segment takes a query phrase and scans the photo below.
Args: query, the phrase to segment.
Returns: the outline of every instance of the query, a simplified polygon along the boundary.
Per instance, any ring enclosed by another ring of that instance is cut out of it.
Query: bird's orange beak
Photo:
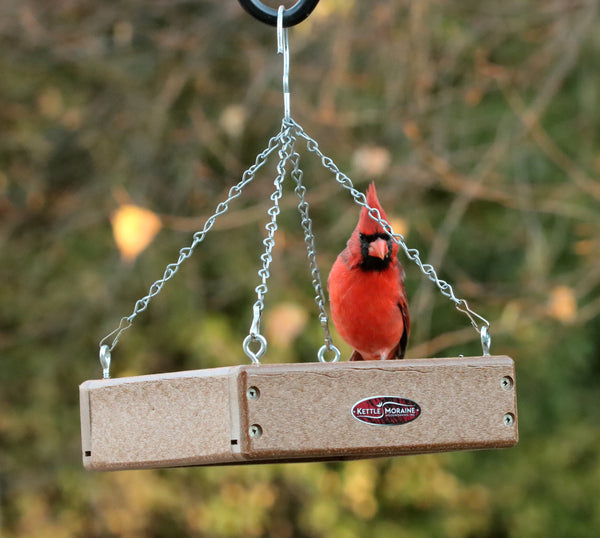
[[[388,251],[387,241],[381,238],[379,238],[369,244],[368,255],[379,258],[383,260],[386,256]]]

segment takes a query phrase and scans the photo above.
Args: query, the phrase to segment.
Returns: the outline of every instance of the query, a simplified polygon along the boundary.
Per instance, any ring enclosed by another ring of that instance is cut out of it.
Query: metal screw
[[[258,388],[254,386],[252,386],[247,389],[247,395],[249,399],[253,400],[257,400],[260,396],[260,392]]]
[[[504,416],[503,420],[505,425],[508,426],[512,426],[514,423],[514,415],[511,413],[506,413]]]
[[[250,426],[249,431],[249,436],[254,439],[258,439],[262,434],[262,428],[259,424],[254,424]]]
[[[511,377],[507,376],[504,376],[501,381],[501,385],[503,389],[508,390],[512,388],[513,386],[513,381]]]

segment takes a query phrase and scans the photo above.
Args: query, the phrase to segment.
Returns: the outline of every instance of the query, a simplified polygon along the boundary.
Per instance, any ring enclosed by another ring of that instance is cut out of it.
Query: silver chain
[[[378,209],[368,206],[365,195],[356,189],[348,176],[341,172],[332,159],[324,155],[319,148],[318,143],[307,134],[297,123],[290,119],[290,123],[294,123],[297,134],[306,140],[308,150],[318,156],[323,166],[334,174],[337,182],[350,192],[355,202],[359,205],[366,208],[370,217],[380,225],[403,250],[406,256],[417,265],[423,274],[437,286],[441,293],[453,302],[457,310],[467,315],[476,331],[480,334],[483,353],[486,356],[490,354],[491,337],[489,331],[490,324],[486,319],[472,310],[465,299],[457,298],[451,285],[447,282],[439,278],[434,268],[429,264],[425,264],[421,261],[419,250],[408,248],[402,235],[396,234],[388,223],[382,219]]]
[[[277,227],[277,217],[280,211],[279,202],[282,196],[282,185],[285,178],[287,165],[291,162],[292,166],[291,175],[296,184],[295,191],[300,200],[298,207],[300,213],[311,273],[313,286],[316,294],[315,298],[319,311],[319,320],[323,331],[325,343],[319,350],[317,355],[320,362],[326,362],[325,353],[330,352],[334,353],[332,363],[340,359],[340,351],[332,342],[328,324],[328,317],[325,305],[326,301],[323,289],[321,275],[316,260],[316,251],[314,235],[308,209],[308,204],[305,198],[306,189],[302,183],[303,173],[299,166],[299,154],[294,150],[297,139],[295,134],[296,124],[288,118],[284,118],[279,138],[282,145],[279,151],[278,175],[274,182],[276,189],[271,198],[273,205],[268,212],[272,219],[266,224],[267,236],[263,242],[265,249],[261,257],[264,266],[257,272],[261,279],[261,283],[255,288],[257,299],[253,306],[253,317],[249,333],[243,343],[244,351],[254,364],[259,364],[261,356],[265,353],[268,343],[260,331],[260,321],[264,306],[264,297],[268,291],[267,282],[270,276],[269,268],[272,261],[272,250],[275,244],[274,237]],[[257,341],[259,346],[254,352],[249,345]]]
[[[490,323],[470,308],[466,300],[457,298],[451,285],[438,277],[432,265],[421,262],[419,250],[408,248],[402,234],[396,234],[388,223],[382,219],[378,210],[369,206],[363,193],[355,189],[350,178],[338,169],[333,160],[322,153],[316,141],[312,138],[292,118],[284,118],[280,132],[269,140],[268,147],[258,155],[253,165],[245,171],[240,182],[229,190],[227,199],[218,205],[213,215],[208,218],[202,230],[195,233],[191,245],[180,250],[177,262],[168,265],[162,277],[152,284],[147,295],[136,302],[132,313],[120,319],[119,326],[100,341],[100,358],[104,378],[110,377],[111,353],[123,332],[131,326],[136,316],[147,308],[151,299],[160,293],[165,283],[175,275],[182,263],[190,257],[198,244],[202,242],[215,223],[217,218],[228,210],[230,202],[239,197],[244,187],[253,180],[257,172],[266,162],[275,149],[279,149],[278,175],[274,181],[275,189],[271,196],[273,204],[268,211],[271,219],[265,226],[268,236],[262,241],[265,249],[261,257],[263,264],[258,273],[262,282],[255,288],[257,299],[253,306],[253,318],[249,333],[243,343],[243,349],[253,363],[258,364],[267,347],[267,342],[260,332],[260,322],[264,306],[264,298],[268,290],[267,282],[270,276],[269,270],[272,260],[272,251],[275,244],[274,235],[278,228],[277,217],[280,213],[279,202],[282,196],[282,187],[288,163],[292,164],[292,177],[296,183],[295,191],[300,201],[298,207],[300,214],[317,306],[325,342],[318,352],[318,359],[325,363],[325,352],[334,352],[333,362],[338,361],[340,354],[339,349],[333,344],[328,325],[328,317],[325,306],[326,301],[319,269],[316,260],[316,248],[308,204],[305,198],[306,190],[302,182],[303,173],[299,166],[299,154],[294,150],[298,135],[305,140],[309,151],[317,155],[323,166],[334,174],[337,182],[348,191],[358,205],[367,209],[370,217],[379,224],[403,250],[406,256],[419,267],[422,273],[435,283],[441,293],[452,301],[457,309],[467,315],[475,329],[480,335],[484,355],[490,355],[491,337],[489,331]],[[254,352],[249,346],[256,341],[260,348]],[[110,344],[105,343],[112,338]]]
[[[241,181],[230,189],[226,200],[218,204],[214,214],[207,219],[202,230],[194,233],[191,245],[180,249],[178,260],[167,266],[162,277],[151,285],[147,295],[135,303],[133,311],[129,316],[122,317],[117,328],[100,340],[100,358],[104,378],[110,378],[111,353],[123,332],[131,326],[136,316],[147,308],[151,299],[160,293],[165,283],[175,275],[183,262],[189,258],[214,225],[218,217],[228,211],[229,203],[240,196],[244,187],[253,180],[257,172],[275,149],[279,148],[278,175],[274,181],[275,189],[271,196],[273,204],[267,213],[272,217],[266,225],[267,237],[262,241],[265,249],[261,257],[262,267],[258,272],[262,282],[255,288],[257,299],[253,306],[253,317],[249,333],[243,343],[243,349],[253,363],[258,364],[267,347],[267,342],[260,332],[260,322],[264,305],[264,298],[268,290],[267,282],[270,276],[269,270],[272,260],[272,251],[275,244],[274,236],[277,229],[277,217],[280,213],[279,202],[282,196],[282,185],[285,178],[287,165],[290,161],[293,167],[291,175],[296,184],[295,191],[300,201],[298,205],[312,278],[325,343],[318,352],[318,361],[325,362],[324,353],[334,352],[333,363],[339,359],[340,351],[332,342],[325,305],[326,301],[316,257],[314,235],[305,197],[306,189],[302,183],[303,173],[299,166],[299,154],[294,150],[298,135],[306,140],[308,150],[318,156],[323,166],[334,174],[336,181],[349,191],[357,204],[366,208],[371,219],[380,224],[383,228],[403,250],[407,257],[417,265],[423,274],[436,284],[442,294],[454,302],[457,309],[468,316],[474,328],[480,335],[484,355],[489,355],[491,340],[488,321],[470,308],[465,300],[456,297],[451,285],[438,277],[433,267],[422,262],[418,250],[408,248],[402,235],[394,233],[390,225],[382,219],[378,210],[369,206],[363,193],[355,189],[350,178],[340,171],[332,159],[322,153],[317,143],[290,117],[289,66],[289,50],[288,33],[281,23],[283,7],[279,7],[278,16],[278,52],[284,55],[283,91],[284,95],[284,116],[280,132],[269,140],[267,148],[257,156],[254,164],[244,172]],[[259,349],[253,352],[250,346],[254,342],[259,342]]]
[[[268,236],[262,241],[265,249],[261,257],[263,264],[258,274],[261,278],[261,283],[255,288],[257,299],[253,306],[253,318],[248,336],[244,339],[243,346],[244,351],[254,364],[260,364],[260,358],[266,350],[267,342],[260,332],[260,323],[262,312],[264,308],[264,298],[268,290],[267,282],[270,276],[269,270],[272,260],[272,251],[275,244],[274,235],[278,228],[277,217],[280,213],[279,202],[282,196],[282,186],[286,173],[286,166],[293,150],[293,140],[290,135],[291,129],[282,127],[279,138],[281,145],[279,152],[279,161],[277,167],[277,176],[274,181],[275,189],[270,198],[273,204],[267,212],[271,219],[265,226]],[[259,342],[259,349],[253,352],[250,346],[254,342]]]
[[[204,225],[203,229],[194,234],[192,243],[187,247],[182,248],[179,252],[179,256],[177,261],[168,265],[164,272],[163,277],[152,284],[147,295],[135,303],[133,311],[129,316],[122,317],[118,327],[103,338],[100,342],[100,360],[103,370],[103,378],[110,378],[111,353],[123,332],[129,328],[138,314],[146,309],[151,299],[160,293],[165,283],[175,275],[182,263],[190,257],[197,245],[203,241],[206,235],[214,225],[217,218],[228,210],[230,202],[239,197],[244,187],[253,180],[257,171],[266,163],[269,156],[280,144],[282,132],[271,138],[267,148],[257,156],[254,164],[244,172],[241,181],[230,189],[226,200],[219,203],[213,215],[208,218]],[[106,343],[112,339],[110,344]]]
[[[318,358],[320,362],[326,362],[325,355],[326,352],[332,352],[334,355],[330,362],[337,362],[340,357],[340,350],[333,344],[328,324],[328,317],[325,305],[326,301],[320,272],[316,258],[316,250],[314,234],[312,230],[312,221],[309,215],[309,206],[305,198],[306,188],[302,183],[303,173],[299,166],[299,160],[300,156],[297,152],[293,152],[292,159],[293,169],[291,174],[296,184],[295,191],[298,196],[300,201],[298,207],[301,217],[301,224],[304,231],[304,236],[311,273],[313,286],[315,291],[315,298],[319,311],[319,319],[323,332],[325,344],[320,349],[318,353]]]

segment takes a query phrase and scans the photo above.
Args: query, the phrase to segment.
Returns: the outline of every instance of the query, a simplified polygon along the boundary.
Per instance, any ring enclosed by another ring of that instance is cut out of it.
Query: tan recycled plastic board
[[[206,465],[355,459],[470,449],[505,448],[518,443],[518,428],[514,363],[507,355],[391,361],[244,365],[238,366],[111,379],[86,381],[80,387],[83,464],[89,470],[111,470]]]

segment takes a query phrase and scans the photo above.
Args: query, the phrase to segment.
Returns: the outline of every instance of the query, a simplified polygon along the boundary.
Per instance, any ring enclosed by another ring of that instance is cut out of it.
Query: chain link
[[[207,219],[202,230],[194,233],[192,243],[187,247],[180,249],[178,260],[168,265],[165,270],[163,276],[152,284],[147,295],[135,303],[133,311],[129,316],[122,317],[117,328],[104,337],[100,342],[100,356],[103,369],[103,374],[105,378],[109,377],[110,353],[117,344],[122,333],[130,327],[138,314],[146,309],[151,299],[160,293],[165,283],[175,275],[182,263],[190,257],[197,245],[203,241],[206,235],[214,225],[217,218],[228,210],[231,202],[240,196],[244,187],[253,180],[258,170],[266,163],[269,156],[281,143],[282,132],[270,139],[267,148],[257,156],[254,164],[244,172],[241,181],[230,189],[226,200],[218,204],[214,214]]]
[[[337,362],[340,357],[340,350],[333,344],[328,324],[328,317],[325,305],[326,301],[322,283],[321,275],[316,258],[316,250],[314,234],[312,230],[312,220],[309,215],[309,206],[305,198],[306,188],[302,183],[303,173],[299,166],[300,155],[294,151],[291,160],[293,167],[291,175],[296,184],[295,191],[298,196],[300,201],[298,207],[301,217],[301,225],[304,232],[304,236],[312,279],[312,284],[316,293],[315,300],[319,310],[319,319],[323,332],[325,344],[319,352],[318,357],[321,362],[325,362],[324,355],[325,351],[334,353],[333,359],[330,362]]]
[[[457,310],[467,315],[473,327],[480,335],[484,355],[489,355],[491,340],[488,321],[471,309],[465,299],[457,298],[451,285],[439,278],[433,266],[422,262],[419,250],[408,248],[402,235],[395,233],[391,227],[381,216],[377,209],[369,206],[363,193],[357,190],[348,176],[341,172],[333,160],[322,153],[317,142],[306,133],[293,119],[285,117],[280,132],[270,140],[266,149],[258,155],[253,165],[245,171],[240,182],[229,190],[227,199],[217,205],[215,212],[207,220],[202,230],[194,233],[191,245],[180,249],[178,260],[167,266],[162,277],[151,285],[147,295],[135,303],[133,311],[129,316],[122,317],[117,327],[100,341],[100,358],[103,369],[103,377],[110,377],[111,353],[123,332],[131,326],[136,316],[147,308],[151,299],[160,293],[165,283],[175,275],[183,262],[188,259],[214,225],[218,217],[228,211],[230,203],[241,195],[243,188],[254,179],[256,173],[266,162],[273,151],[278,148],[279,162],[277,166],[278,175],[274,181],[275,190],[270,197],[273,204],[268,211],[271,220],[265,225],[267,236],[263,241],[265,249],[261,256],[262,267],[258,272],[262,282],[255,288],[257,299],[253,306],[253,318],[249,333],[243,343],[243,349],[253,363],[257,363],[266,350],[267,342],[260,332],[260,322],[264,306],[264,298],[268,290],[267,282],[270,276],[270,267],[272,260],[272,251],[275,244],[274,235],[278,228],[277,219],[280,212],[279,201],[282,196],[282,187],[288,163],[292,164],[291,175],[296,185],[295,192],[299,199],[298,209],[300,214],[317,306],[325,343],[319,351],[318,357],[323,363],[325,351],[334,352],[333,361],[338,361],[340,354],[339,349],[333,344],[328,325],[328,317],[325,305],[326,300],[319,268],[316,259],[316,248],[308,204],[305,197],[306,189],[302,182],[303,173],[299,165],[299,154],[294,150],[298,135],[305,140],[308,150],[316,155],[324,167],[334,174],[336,181],[349,192],[357,204],[367,209],[370,217],[379,224],[403,250],[408,259],[415,263],[424,275],[436,285],[442,294],[453,302]],[[258,341],[260,348],[254,352],[249,345]]]
[[[260,358],[266,350],[266,341],[260,332],[260,322],[264,305],[264,298],[268,290],[267,282],[270,277],[270,267],[272,260],[272,253],[275,243],[274,235],[278,228],[277,219],[280,212],[279,201],[283,195],[282,186],[286,173],[286,167],[293,151],[294,140],[291,128],[282,126],[279,137],[281,146],[278,153],[279,157],[277,168],[277,176],[274,182],[275,190],[270,197],[273,204],[267,212],[271,219],[265,226],[268,235],[263,241],[264,251],[261,256],[262,268],[257,272],[262,281],[255,289],[257,300],[253,306],[253,318],[248,336],[244,341],[243,348],[248,357],[256,364],[260,363]],[[254,353],[249,346],[254,341],[259,341],[260,349]]]
[[[334,353],[333,361],[338,361],[340,354],[339,350],[332,342],[325,305],[326,301],[320,273],[316,259],[316,248],[308,204],[305,197],[306,189],[302,183],[303,173],[299,165],[299,154],[294,150],[298,135],[305,140],[308,150],[318,156],[323,166],[334,174],[337,182],[349,191],[357,204],[367,209],[370,218],[379,223],[405,253],[439,289],[441,293],[455,303],[456,308],[467,315],[476,331],[480,333],[484,355],[489,355],[490,339],[488,321],[470,309],[466,301],[455,296],[452,286],[438,277],[433,267],[422,262],[418,250],[408,248],[402,235],[394,233],[390,225],[382,219],[378,210],[369,206],[363,193],[355,189],[350,178],[341,172],[332,159],[322,153],[317,143],[290,117],[289,64],[289,44],[287,31],[282,24],[283,6],[278,12],[277,38],[278,42],[278,52],[283,55],[284,118],[279,133],[270,139],[267,148],[257,156],[254,164],[244,172],[241,181],[230,189],[226,200],[218,204],[214,214],[207,219],[202,230],[194,233],[192,244],[179,250],[178,261],[167,266],[162,277],[151,285],[147,295],[135,303],[133,311],[129,316],[122,317],[117,327],[100,341],[100,361],[102,365],[104,378],[110,377],[111,353],[123,332],[131,326],[136,316],[147,308],[151,299],[160,293],[165,283],[175,275],[184,261],[188,259],[214,225],[218,217],[228,211],[229,203],[240,196],[244,187],[254,179],[256,173],[266,162],[270,154],[278,147],[279,161],[277,167],[277,176],[274,182],[275,190],[270,197],[273,204],[268,211],[271,220],[265,225],[267,236],[263,241],[264,251],[261,256],[262,266],[258,272],[261,282],[255,289],[257,299],[253,306],[253,317],[249,333],[243,343],[243,349],[253,363],[259,363],[267,347],[267,341],[260,333],[260,322],[264,306],[264,298],[268,290],[267,282],[270,276],[270,268],[277,227],[277,218],[280,212],[279,201],[282,196],[282,187],[288,163],[292,163],[292,177],[296,183],[295,192],[300,200],[298,204],[317,305],[325,343],[318,352],[318,360],[325,362],[324,354],[328,351]],[[256,342],[260,345],[258,351],[253,351],[249,345]]]
[[[355,202],[368,210],[369,216],[381,226],[403,250],[406,256],[417,265],[423,274],[437,286],[441,293],[455,304],[456,309],[468,316],[474,329],[480,334],[484,356],[490,354],[491,337],[489,333],[489,322],[483,317],[472,310],[465,299],[457,298],[451,285],[447,282],[439,278],[432,265],[423,263],[418,250],[408,248],[402,235],[396,234],[388,223],[382,219],[378,209],[368,206],[365,195],[356,189],[348,176],[341,172],[332,159],[324,155],[319,148],[318,143],[313,139],[293,120],[288,120],[295,125],[297,134],[306,140],[307,148],[319,158],[323,166],[334,174],[337,182],[350,192]]]
[[[208,218],[202,230],[194,233],[192,244],[179,250],[178,261],[167,266],[162,277],[151,285],[147,295],[135,303],[133,311],[129,316],[122,317],[117,327],[100,341],[100,357],[105,378],[110,377],[111,353],[123,332],[131,326],[136,316],[147,308],[151,299],[160,293],[165,283],[175,275],[183,262],[188,259],[214,225],[218,217],[228,211],[230,203],[241,195],[244,187],[253,180],[258,170],[264,165],[271,154],[278,148],[277,176],[274,182],[275,189],[270,198],[273,204],[267,212],[271,219],[265,226],[268,235],[263,241],[264,251],[261,256],[262,266],[258,272],[261,282],[255,289],[257,299],[253,306],[253,317],[249,333],[243,343],[243,350],[254,363],[259,363],[267,347],[267,342],[260,332],[260,322],[263,310],[275,242],[274,236],[278,228],[277,219],[280,212],[279,202],[283,193],[282,187],[289,162],[292,166],[291,175],[295,183],[295,192],[299,199],[299,209],[317,306],[325,343],[318,352],[318,359],[325,363],[324,352],[334,352],[333,362],[338,361],[340,354],[339,349],[333,344],[329,330],[325,295],[320,272],[316,259],[316,247],[303,178],[303,173],[299,164],[300,155],[295,149],[298,135],[306,141],[307,149],[318,157],[324,167],[334,174],[336,181],[349,192],[358,205],[367,209],[370,217],[379,224],[403,250],[408,259],[415,263],[424,275],[436,285],[442,294],[453,302],[457,310],[467,315],[473,327],[480,335],[484,355],[489,355],[491,340],[488,321],[472,310],[464,299],[457,298],[451,285],[439,278],[433,266],[422,262],[419,251],[407,246],[403,236],[394,232],[389,223],[382,219],[378,210],[368,205],[364,194],[356,189],[348,176],[341,172],[333,160],[322,153],[316,141],[312,138],[292,119],[285,117],[279,134],[271,138],[266,149],[258,155],[253,165],[245,171],[240,182],[229,190],[227,199],[218,204],[214,214]],[[253,351],[249,345],[259,343],[259,350]]]

